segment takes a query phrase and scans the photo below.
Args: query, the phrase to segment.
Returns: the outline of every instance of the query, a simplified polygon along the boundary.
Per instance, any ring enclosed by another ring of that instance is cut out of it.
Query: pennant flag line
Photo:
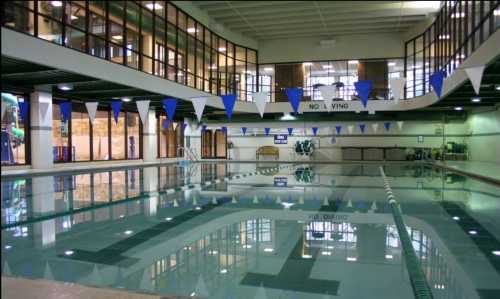
[[[397,121],[397,125],[400,131],[401,131],[404,123],[403,121]]]
[[[143,125],[146,125],[148,112],[149,110],[150,100],[143,100],[141,101],[136,101],[136,103],[137,109]]]
[[[391,88],[394,100],[394,101],[398,102],[400,99],[404,98],[404,87],[406,80],[406,78],[393,78],[389,79],[389,84]]]
[[[169,120],[173,120],[176,109],[177,103],[177,99],[169,98],[167,99],[162,100],[163,107],[166,113]]]
[[[112,109],[115,122],[117,124],[120,111],[122,103],[121,101],[112,101],[111,104]]]
[[[366,125],[364,124],[359,124],[360,131],[363,133],[365,132],[365,129]]]
[[[178,123],[176,122],[172,122],[173,131],[175,131],[178,125]]]
[[[71,115],[72,108],[72,104],[70,101],[60,102],[59,106],[62,118],[62,121],[65,122],[69,120]]]
[[[466,68],[464,69],[467,75],[473,86],[476,95],[479,95],[482,78],[485,67],[486,66],[478,66],[476,67],[472,67]]]
[[[246,135],[247,129],[247,127],[243,127],[241,128],[243,135]]]
[[[441,98],[442,89],[443,85],[443,81],[445,76],[445,72],[441,70],[439,71],[437,71],[431,75],[429,79],[430,81],[430,83],[435,92],[439,99],[440,98]]]
[[[224,106],[226,110],[226,114],[228,119],[231,120],[235,102],[236,100],[236,95],[234,94],[230,94],[226,95],[223,95],[221,96]]]
[[[379,124],[378,123],[374,123],[373,122],[372,127],[373,132],[376,132],[378,129]]]
[[[26,101],[20,102],[18,102],[19,111],[20,117],[23,121],[27,120],[28,113],[29,109],[29,102],[25,100]]]
[[[346,128],[348,128],[348,133],[351,134],[353,133],[354,126],[352,125],[350,125]]]
[[[387,130],[385,131],[389,131],[390,129],[391,123],[389,122],[385,122],[384,124],[384,128]]]
[[[368,100],[368,98],[372,88],[372,81],[370,80],[361,80],[354,83],[356,91],[360,98],[364,108],[366,108]]]
[[[285,88],[285,92],[290,103],[294,112],[297,113],[299,108],[300,102],[303,92],[303,90],[299,88]]]
[[[316,136],[318,132],[318,127],[312,127],[312,131],[314,136]]]
[[[342,126],[335,126],[336,132],[338,136],[341,132]]]
[[[252,97],[254,101],[258,111],[261,117],[262,118],[264,114],[266,105],[267,104],[266,102],[268,97],[268,93],[266,92],[257,92],[252,94]]]
[[[265,135],[268,136],[270,133],[270,128],[264,128]]]
[[[288,129],[288,134],[291,135],[292,135],[293,131],[293,128],[288,128],[287,131]]]
[[[207,100],[207,98],[205,97],[200,97],[191,99],[192,101],[192,102],[198,122],[201,122],[202,117]]]
[[[323,85],[325,86],[321,86],[318,88],[321,94],[321,95],[325,102],[326,107],[328,112],[330,112],[332,108],[332,101],[335,96],[335,94],[337,87],[332,85]]]
[[[98,105],[98,102],[86,102],[85,104],[88,114],[91,124],[93,124],[95,118]]]

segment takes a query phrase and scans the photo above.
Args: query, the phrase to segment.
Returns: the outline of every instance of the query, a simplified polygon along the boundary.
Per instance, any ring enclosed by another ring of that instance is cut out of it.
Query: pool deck
[[[2,286],[1,291],[2,298],[10,299],[25,298],[31,298],[35,299],[39,298],[64,299],[109,299],[113,298],[132,299],[182,299],[187,297],[171,296],[162,296],[153,294],[139,293],[123,290],[90,287],[82,285],[70,283],[65,283],[40,279],[30,279],[2,276],[1,281]]]

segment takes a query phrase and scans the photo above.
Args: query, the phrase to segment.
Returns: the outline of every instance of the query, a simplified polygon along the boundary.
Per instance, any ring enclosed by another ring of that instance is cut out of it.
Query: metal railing
[[[406,79],[405,98],[411,98],[423,95],[431,90],[429,78],[433,73],[439,70],[444,70],[448,76],[500,27],[499,1],[442,1],[443,5],[432,25],[423,32],[405,43],[404,75]]]

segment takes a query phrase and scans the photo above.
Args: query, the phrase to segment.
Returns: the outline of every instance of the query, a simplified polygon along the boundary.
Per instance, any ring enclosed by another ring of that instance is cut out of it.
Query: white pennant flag
[[[327,111],[330,112],[332,108],[332,101],[335,96],[335,94],[337,87],[332,85],[323,85],[325,86],[321,86],[318,88],[321,94],[321,95],[325,102],[326,108],[327,106]]]
[[[478,66],[476,67],[472,67],[466,68],[464,69],[472,84],[476,94],[477,96],[479,93],[483,74],[485,67],[486,66]]]
[[[88,114],[91,124],[95,123],[94,122],[95,117],[98,105],[98,102],[87,102],[85,104]]]
[[[264,114],[266,105],[266,101],[268,97],[268,93],[266,92],[257,92],[252,94],[252,97],[254,101],[258,111],[262,118]]]
[[[258,132],[258,128],[254,128],[253,131],[254,136],[257,136]]]
[[[403,121],[397,121],[397,125],[400,131],[401,131],[404,123]]]
[[[176,122],[172,122],[173,130],[174,131],[175,131],[178,125],[178,123]]]
[[[143,125],[146,125],[147,117],[147,116],[149,109],[150,101],[148,100],[145,100],[141,101],[136,101],[137,108]]]
[[[371,125],[372,127],[373,132],[377,132],[379,125],[378,123],[374,123]]]
[[[349,134],[352,134],[353,130],[353,125],[350,125],[347,127]]]
[[[406,80],[406,78],[402,77],[404,78],[393,78],[389,79],[389,83],[391,87],[392,92],[394,99],[394,101],[398,102],[400,99],[404,98],[404,87]]]
[[[206,104],[207,98],[205,97],[197,97],[199,98],[195,98],[191,99],[195,111],[196,117],[197,115],[198,122],[200,122],[203,114],[204,109]]]

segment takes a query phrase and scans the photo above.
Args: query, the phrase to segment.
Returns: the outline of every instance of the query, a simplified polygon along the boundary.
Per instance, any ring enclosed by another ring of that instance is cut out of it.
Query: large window
[[[239,100],[245,100],[258,89],[257,70],[257,51],[234,44],[218,36],[178,8],[171,1],[6,1],[3,5],[2,26],[26,33],[48,41],[170,80],[215,94],[237,93]]]
[[[29,111],[26,111],[25,119],[22,118],[20,105],[26,105],[23,103],[28,103],[28,98],[21,94],[3,92],[1,93],[2,101],[1,134],[1,165],[20,165],[28,163],[27,158],[27,148],[26,143],[28,139],[29,132],[27,131],[29,122]]]
[[[92,128],[93,128],[92,132],[93,156],[93,160],[109,160],[109,133],[110,115],[109,111],[97,110],[96,114]]]
[[[118,121],[112,120],[111,131],[111,146],[112,158],[113,160],[120,159],[125,159],[125,147],[126,149],[125,140],[125,112],[120,112],[118,117]]]
[[[71,152],[69,142],[69,120],[63,121],[63,119],[59,104],[54,103],[52,107],[52,113],[53,117],[52,126],[53,158],[54,162],[67,162],[71,161]]]
[[[185,156],[182,149],[184,146],[184,134],[182,128],[181,122],[167,122],[165,114],[161,114],[157,117],[158,119],[158,154],[160,158],[169,158],[180,157]]]
[[[72,131],[71,134],[73,150],[73,161],[90,161],[90,121],[86,112],[73,111],[71,118],[71,127]]]

